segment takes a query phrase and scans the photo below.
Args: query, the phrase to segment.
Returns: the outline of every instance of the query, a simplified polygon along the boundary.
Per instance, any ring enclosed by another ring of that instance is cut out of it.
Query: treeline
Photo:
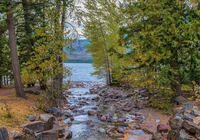
[[[68,59],[70,60],[65,60],[62,62],[67,63],[92,63],[93,61],[93,59]]]
[[[85,6],[87,10],[83,10],[83,20],[85,27],[84,34],[91,44],[88,48],[94,59],[93,63],[96,69],[95,74],[101,75],[106,77],[108,85],[115,84],[127,84],[133,87],[145,87],[153,93],[160,93],[161,95],[182,95],[181,84],[187,84],[192,85],[192,81],[200,84],[200,7],[199,0],[145,0],[136,0],[138,1],[128,0],[123,1],[117,0],[86,0]]]
[[[75,0],[20,0],[16,1],[12,0],[1,0],[0,3],[0,88],[2,85],[2,77],[13,77],[15,85],[17,96],[27,98],[23,90],[22,84],[31,84],[37,81],[39,82],[41,89],[47,89],[47,85],[49,82],[54,92],[60,93],[62,86],[62,81],[63,75],[67,75],[71,73],[66,69],[63,66],[62,60],[67,60],[66,56],[63,52],[63,47],[70,46],[66,44],[71,44],[73,40],[67,36],[72,36],[73,32],[70,28],[65,26],[67,22],[74,17],[74,20],[76,20],[77,16],[75,16],[78,9],[75,6]]]

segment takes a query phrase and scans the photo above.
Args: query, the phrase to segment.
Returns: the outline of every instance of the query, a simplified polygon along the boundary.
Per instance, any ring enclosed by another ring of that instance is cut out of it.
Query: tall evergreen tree
[[[18,56],[17,51],[17,45],[16,41],[15,28],[13,12],[13,7],[11,7],[15,4],[11,1],[13,0],[9,0],[10,3],[9,3],[7,14],[8,27],[9,35],[9,40],[11,55],[12,64],[12,68],[14,76],[14,81],[16,93],[18,97],[21,97],[26,99],[26,95],[23,88],[21,80],[20,72],[20,68]]]

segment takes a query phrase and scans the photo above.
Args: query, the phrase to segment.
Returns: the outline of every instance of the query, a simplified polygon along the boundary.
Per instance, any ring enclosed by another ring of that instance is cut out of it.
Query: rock
[[[24,140],[24,138],[22,134],[17,131],[13,130],[15,131],[12,131],[9,133],[13,135],[13,140]]]
[[[195,140],[195,138],[188,133],[183,129],[182,128],[179,132],[177,139],[178,140]]]
[[[145,132],[142,130],[130,130],[129,133],[131,135],[145,135]]]
[[[31,122],[27,124],[25,124],[21,127],[26,128],[27,128],[35,132],[40,132],[44,130],[44,124],[40,121],[34,121],[36,122]]]
[[[137,112],[136,111],[135,116],[142,116],[142,113],[141,112]]]
[[[120,127],[116,130],[120,133],[121,133],[125,134],[126,132],[127,131],[123,128]]]
[[[106,131],[110,132],[108,131],[114,131],[116,129],[115,126],[109,126],[111,125],[107,126]]]
[[[88,115],[94,116],[96,113],[95,111],[89,110],[88,113]]]
[[[127,112],[131,111],[131,107],[123,107],[122,109],[123,111],[127,111]]]
[[[134,126],[135,129],[141,129],[140,125],[136,124]]]
[[[90,124],[92,121],[93,120],[89,120],[85,121],[86,124]]]
[[[72,138],[72,131],[68,130],[65,130],[65,135],[64,139],[68,139]]]
[[[108,132],[106,132],[109,137],[113,137],[115,134],[112,132],[106,131]]]
[[[178,96],[173,100],[179,104],[184,104],[188,102],[188,100],[182,96]]]
[[[65,130],[65,129],[57,124],[55,124],[54,123],[53,128],[52,130],[58,133],[59,138],[64,136]]]
[[[26,127],[24,129],[23,127],[22,133],[25,139],[26,140],[35,140],[35,135],[34,131]]]
[[[193,119],[193,123],[198,124],[196,125],[200,126],[200,116],[195,117]]]
[[[187,120],[193,122],[193,118],[195,117],[190,114],[186,112],[184,112],[184,114],[182,118],[185,120]]]
[[[58,138],[58,132],[54,131],[46,131],[42,132],[42,140],[58,140],[59,136]]]
[[[53,115],[55,116],[59,116],[63,114],[62,113],[61,110],[56,107],[51,107]]]
[[[184,121],[183,122],[183,128],[191,133],[196,134],[197,131],[200,132],[200,127],[196,124],[192,122],[186,120]]]
[[[174,118],[170,118],[169,120],[169,124],[171,128],[171,129],[176,130],[180,130],[182,127],[183,120],[180,118],[182,117],[176,116]]]
[[[157,125],[157,132],[162,133],[162,132],[167,133],[170,127],[169,126],[169,125],[164,124],[161,124]]]
[[[124,138],[124,135],[122,134],[117,134],[115,137],[115,138],[120,139],[120,138]]]
[[[120,123],[122,123],[126,121],[126,118],[119,118],[118,121]]]
[[[167,140],[178,140],[176,139],[178,135],[178,130],[170,130],[167,136]]]
[[[196,116],[200,116],[200,111],[196,109],[192,109],[190,113],[191,115]]]
[[[106,132],[104,128],[100,128],[99,127],[98,132],[103,133],[105,133]]]
[[[6,128],[0,128],[0,140],[9,140],[8,132]]]
[[[173,109],[174,114],[178,114],[182,113],[184,108],[181,106],[182,107],[177,107]]]
[[[74,117],[70,117],[70,120],[73,121],[74,121]]]
[[[92,121],[89,125],[92,127],[94,126],[94,123]]]
[[[135,135],[127,136],[129,137],[125,140],[152,140],[152,135],[144,134],[146,135]]]
[[[35,137],[36,139],[37,140],[43,140],[42,133],[36,133]]]
[[[185,111],[192,107],[194,105],[192,103],[188,102],[186,102],[183,109],[185,110],[183,111]]]
[[[68,124],[72,124],[73,123],[70,119],[68,122]]]
[[[39,119],[41,120],[44,125],[44,130],[49,130],[53,128],[53,123],[55,119],[54,119],[53,115],[49,114],[40,114]]]
[[[129,123],[120,123],[119,126],[126,127],[130,126],[127,124]]]
[[[106,121],[106,117],[104,116],[103,116],[99,119],[102,121]]]
[[[29,116],[28,120],[32,122],[36,120],[36,116],[32,115],[30,116]]]
[[[156,123],[160,123],[160,120],[158,119],[157,118]]]
[[[65,110],[64,115],[67,117],[72,117],[72,114],[66,111]]]
[[[44,109],[45,112],[48,113],[53,113],[52,108],[48,106],[47,105]]]

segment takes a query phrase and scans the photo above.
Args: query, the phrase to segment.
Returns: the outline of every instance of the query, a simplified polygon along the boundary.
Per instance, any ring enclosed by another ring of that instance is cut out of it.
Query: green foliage
[[[120,47],[118,42],[120,35],[119,37],[119,33],[120,25],[119,27],[120,18],[117,7],[117,5],[114,1],[102,0],[87,0],[85,4],[87,11],[83,11],[82,15],[83,13],[84,18],[83,22],[85,26],[84,32],[84,36],[92,43],[87,47],[88,52],[92,53],[93,59],[93,66],[95,67],[95,71],[93,74],[99,75],[101,77],[106,77],[107,81],[107,84],[112,84],[116,79],[117,74],[117,70],[119,66],[119,62],[117,57],[116,56],[115,51],[121,53],[122,53],[126,50],[122,47]]]
[[[173,104],[171,103],[171,99],[173,96],[174,95],[172,91],[168,90],[161,90],[163,91],[158,91],[158,94],[156,94],[150,97],[149,101],[149,105],[158,109],[160,109],[164,112],[162,113],[168,114],[172,113],[173,110],[172,109]]]

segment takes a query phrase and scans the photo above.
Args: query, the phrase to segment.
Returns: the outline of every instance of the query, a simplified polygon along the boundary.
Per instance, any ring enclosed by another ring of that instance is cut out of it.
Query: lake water
[[[70,68],[72,73],[72,76],[69,78],[64,78],[64,81],[68,80],[75,81],[90,82],[102,82],[106,81],[104,79],[100,79],[96,76],[95,75],[91,75],[92,72],[94,72],[94,68],[91,63],[64,63],[64,65],[66,68]]]

